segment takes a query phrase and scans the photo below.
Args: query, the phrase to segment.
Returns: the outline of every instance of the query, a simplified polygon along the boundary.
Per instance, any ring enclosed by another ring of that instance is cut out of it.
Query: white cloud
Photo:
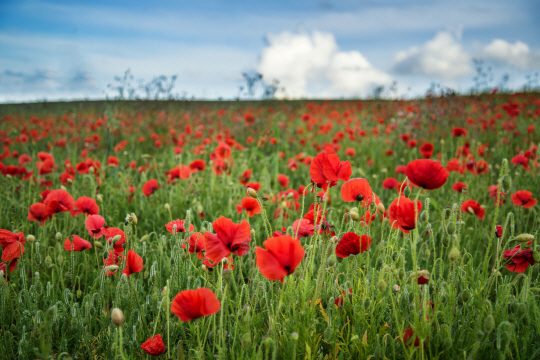
[[[444,79],[456,79],[472,73],[471,58],[460,43],[460,31],[456,32],[443,31],[438,33],[432,40],[427,41],[424,45],[412,47],[405,51],[401,51],[396,54],[394,58],[395,62],[394,68],[398,73],[405,74],[422,75],[431,76]]]
[[[524,69],[540,67],[540,52],[531,50],[528,45],[520,41],[517,41],[513,44],[501,39],[496,39],[483,48],[483,55],[494,60]]]
[[[257,69],[267,81],[279,80],[280,85],[286,89],[277,93],[278,97],[298,98],[303,97],[345,97],[365,95],[376,86],[389,84],[392,80],[388,75],[372,66],[359,51],[340,51],[333,34],[315,31],[311,33],[295,33],[285,32],[267,35],[268,45],[262,51]]]

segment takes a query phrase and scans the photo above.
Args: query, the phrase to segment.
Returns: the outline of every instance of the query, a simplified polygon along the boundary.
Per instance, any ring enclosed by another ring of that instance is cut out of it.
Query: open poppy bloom
[[[463,202],[461,208],[462,211],[476,216],[481,220],[483,220],[485,215],[485,209],[483,209],[479,203],[473,200],[470,199]]]
[[[406,175],[412,183],[427,190],[433,190],[442,187],[446,182],[449,175],[448,171],[438,162],[427,159],[418,159],[410,162],[406,168]]]
[[[104,227],[103,230],[103,234],[105,237],[109,242],[109,245],[112,241],[112,239],[119,235],[120,235],[120,239],[115,243],[113,244],[113,248],[116,253],[122,253],[124,250],[123,244],[126,243],[125,236],[125,234],[123,230],[113,227]]]
[[[38,221],[40,226],[42,226],[45,222],[51,216],[49,208],[45,204],[41,203],[35,203],[30,206],[28,213],[28,220],[31,221]]]
[[[205,161],[201,159],[197,159],[197,160],[192,161],[189,166],[190,169],[192,173],[195,173],[201,171],[201,172],[204,171],[206,165]]]
[[[245,220],[238,224],[234,223],[229,218],[221,217],[213,222],[213,228],[216,233],[205,232],[204,236],[206,239],[206,257],[213,262],[216,263],[227,257],[232,253],[241,256],[246,255],[250,248],[248,244],[251,240],[251,236],[249,223]]]
[[[282,188],[283,188],[287,187],[289,183],[289,179],[286,175],[282,174],[279,174],[277,178],[277,180]]]
[[[239,177],[240,183],[240,184],[245,185],[248,183],[252,176],[252,169],[248,169]]]
[[[186,220],[181,220],[177,219],[168,223],[165,225],[167,230],[172,234],[174,234],[174,228],[176,225],[176,233],[184,233],[186,232],[185,225],[184,225]],[[195,231],[194,230],[194,226],[190,223],[189,232]]]
[[[399,198],[395,199],[389,207],[388,212],[390,223],[394,229],[399,229],[405,233],[409,233],[409,231],[414,229],[416,226],[420,212],[422,208],[422,204],[418,199],[416,202],[416,207],[414,202],[408,198],[401,196]]]
[[[259,204],[257,200],[253,198],[249,197],[244,197],[241,202],[241,205],[237,205],[236,208],[238,214],[241,214],[244,209],[249,217],[253,217],[255,214],[259,214],[261,213],[261,209]]]
[[[403,343],[409,346],[419,347],[420,345],[420,341],[418,337],[414,333],[413,328],[409,328],[403,331]],[[427,346],[424,342],[424,347],[428,347]],[[412,339],[413,335],[414,337],[414,342]]]
[[[332,187],[336,185],[338,180],[348,181],[352,173],[352,170],[349,161],[340,161],[339,157],[335,154],[328,155],[324,153],[320,153],[311,161],[310,169],[311,181],[315,183],[320,188],[326,191],[328,187]]]
[[[463,188],[468,188],[468,187],[465,183],[461,182],[457,182],[452,186],[452,190],[457,192],[461,193],[463,192]]]
[[[313,236],[315,228],[314,224],[304,217],[303,219],[295,220],[292,226],[294,235],[295,234],[297,234],[297,237],[300,238],[311,236]]]
[[[510,196],[513,204],[516,206],[520,207],[522,206],[527,209],[531,208],[536,205],[538,201],[537,200],[532,198],[532,193],[529,191],[524,190],[520,190]]]
[[[98,215],[90,215],[86,218],[85,222],[85,226],[90,236],[94,238],[94,239],[98,239],[105,233],[103,232],[104,228],[105,220],[102,216]]]
[[[97,204],[95,199],[85,196],[78,198],[74,203],[74,209],[70,211],[72,216],[76,216],[83,213],[87,215],[95,215],[99,214],[99,207]]]
[[[195,290],[184,290],[177,294],[173,300],[171,306],[171,312],[178,316],[181,321],[185,322],[194,320],[199,318],[217,313],[220,309],[220,303],[213,292],[210,289],[202,287]]]
[[[65,239],[64,245],[64,249],[69,252],[74,251],[82,251],[86,249],[91,249],[92,247],[91,243],[83,239],[76,235],[73,235]]]
[[[386,189],[395,189],[399,187],[400,186],[400,182],[396,179],[392,177],[385,179],[382,184],[383,188]]]
[[[126,259],[126,266],[122,272],[122,274],[126,274],[126,276],[128,276],[133,273],[136,273],[142,271],[143,267],[143,260],[134,250],[130,249],[128,252]]]
[[[143,193],[145,196],[149,196],[153,194],[157,189],[161,188],[161,185],[158,185],[158,183],[156,179],[151,179],[144,184],[142,188]]]
[[[426,143],[421,146],[420,146],[419,150],[422,155],[425,159],[427,159],[431,158],[434,150],[434,145],[431,143]]]
[[[352,232],[349,232],[344,234],[342,238],[336,247],[335,252],[338,257],[343,258],[349,257],[351,255],[357,255],[369,249],[371,242],[371,237],[364,235],[360,236]]]
[[[152,336],[141,345],[141,348],[148,354],[152,356],[158,356],[164,353],[166,350],[164,343],[160,334],[156,334],[158,335]]]
[[[203,250],[204,252],[206,245],[206,239],[202,233],[198,232],[194,232],[189,238],[188,242],[189,248],[188,250],[190,254],[197,253],[197,258],[201,261],[204,257]],[[182,247],[184,250],[186,246],[185,241],[182,245]]]
[[[49,192],[44,200],[44,204],[48,206],[51,214],[62,212],[67,212],[72,210],[74,205],[74,200],[72,196],[68,192],[64,190],[59,189],[57,190],[53,190]]]
[[[283,235],[281,236],[273,237],[263,242],[263,245],[266,249],[259,247],[256,248],[256,263],[262,275],[269,280],[279,280],[282,282],[284,277],[293,273],[304,257],[305,251],[299,240],[294,238],[289,235]]]
[[[515,273],[521,273],[525,272],[529,265],[534,265],[535,261],[533,257],[533,252],[531,249],[527,249],[521,250],[521,244],[514,247],[513,249],[504,251],[502,258],[507,260],[507,265],[504,267],[508,270]],[[532,241],[528,243],[529,246],[532,242]]]
[[[357,202],[361,201],[363,206],[365,205],[368,200],[372,198],[372,191],[371,187],[366,179],[362,178],[354,178],[344,183],[341,188],[341,196],[343,201],[348,202]]]
[[[0,245],[2,248],[2,254],[1,261],[7,262],[19,258],[23,254],[25,250],[24,246],[25,242],[25,237],[22,232],[16,233],[16,234],[4,229],[0,229]]]

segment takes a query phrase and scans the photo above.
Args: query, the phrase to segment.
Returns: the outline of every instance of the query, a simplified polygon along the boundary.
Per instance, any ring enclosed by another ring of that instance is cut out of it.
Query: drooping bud
[[[55,238],[57,241],[61,241],[62,239],[63,238],[61,233],[59,232],[57,232],[55,236]]]
[[[27,234],[26,241],[30,243],[36,242],[35,241],[36,239],[34,235],[29,234],[28,236]]]
[[[168,211],[172,210],[171,209],[169,204],[167,203],[164,204],[164,209]]]
[[[141,243],[143,243],[147,241],[149,239],[149,235],[147,234],[143,236],[142,236],[140,240]]]
[[[115,244],[119,241],[120,241],[121,237],[121,235],[117,235],[112,238],[112,243]]]
[[[411,188],[408,186],[406,186],[403,192],[405,197],[409,197],[411,192]]]
[[[251,228],[250,230],[250,234],[252,239],[254,238],[256,233],[254,228]]]
[[[505,174],[507,175],[504,175],[501,182],[502,188],[502,192],[506,193],[510,192],[510,191],[512,187],[512,179],[510,175],[509,174]]]
[[[125,320],[123,312],[118,308],[113,308],[111,312],[111,319],[114,324],[118,327],[122,326],[123,325]]]
[[[380,292],[385,292],[387,288],[387,283],[382,279],[380,279],[377,284],[377,286]]]
[[[450,222],[450,224],[449,222],[446,229],[448,234],[453,235],[456,231],[456,227],[454,222]]]
[[[224,280],[228,283],[230,279],[231,275],[231,271],[227,269],[224,269],[222,275]]]
[[[299,337],[299,334],[296,332],[292,332],[290,336],[293,341],[298,341]]]
[[[377,206],[377,212],[382,215],[385,211],[385,206],[381,203],[380,202]]]
[[[449,260],[453,262],[457,260],[460,256],[460,250],[455,247],[453,247],[450,251],[448,256]]]
[[[427,223],[429,220],[429,213],[425,210],[421,212],[420,217],[421,221],[425,223]]]
[[[396,284],[394,284],[392,288],[393,292],[397,292],[396,293],[400,291],[400,286]]]
[[[369,298],[365,298],[363,302],[363,306],[365,311],[370,311],[371,301],[371,299]]]
[[[96,197],[97,202],[101,203],[103,202],[103,198],[102,194],[98,194]]]
[[[116,265],[110,265],[105,268],[110,272],[114,272],[118,270],[118,266]]]
[[[66,191],[67,191],[67,188],[65,186],[61,185],[60,188],[61,190]]]
[[[537,251],[533,251],[533,252],[532,256],[535,262],[535,263],[540,262],[540,253]]]
[[[360,218],[357,208],[353,208],[349,211],[349,215],[352,221],[358,221]]]
[[[103,245],[102,243],[98,241],[94,241],[94,244],[97,249],[103,249]]]
[[[503,230],[501,226],[502,225],[496,225],[495,230],[495,236],[496,234],[497,238],[500,238],[503,234]]]
[[[525,234],[521,234],[515,237],[514,240],[521,243],[527,243],[530,241],[534,240],[534,236],[533,235],[524,233]]]
[[[61,266],[64,260],[64,256],[63,258],[62,254],[59,254],[57,257],[57,261],[58,265],[60,265]]]
[[[45,259],[45,265],[48,267],[46,268],[51,268],[53,264],[53,261],[50,255],[47,255]]]
[[[495,327],[495,321],[493,316],[491,315],[489,315],[485,318],[484,323],[484,331],[487,333],[491,333]]]
[[[251,187],[248,186],[246,189],[246,191],[247,195],[251,197],[251,198],[255,198],[256,200],[257,196],[258,198],[257,191]]]

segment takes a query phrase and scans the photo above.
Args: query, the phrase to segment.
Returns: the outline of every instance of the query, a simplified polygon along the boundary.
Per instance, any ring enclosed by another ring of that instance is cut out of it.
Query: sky
[[[374,96],[375,89],[384,86],[383,96],[404,98],[423,95],[432,84],[464,92],[475,86],[476,60],[483,60],[482,71],[487,73],[485,87],[504,87],[517,89],[536,79],[540,66],[540,2],[532,0],[447,1],[279,0],[190,0],[132,0],[54,1],[0,0],[0,102],[15,102],[87,99],[99,99],[118,95],[111,85],[129,69],[133,77],[131,88],[148,83],[157,76],[177,76],[171,95],[200,99],[231,99],[248,96],[240,87],[246,85],[242,73],[261,73],[266,86],[278,81],[277,98],[345,98]],[[256,97],[264,87],[258,86]],[[509,81],[502,81],[506,73]]]

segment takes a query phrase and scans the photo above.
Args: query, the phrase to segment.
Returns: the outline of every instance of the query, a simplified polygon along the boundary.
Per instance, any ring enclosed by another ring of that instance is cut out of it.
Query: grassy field
[[[540,358],[540,292],[538,239],[540,185],[538,163],[540,95],[536,93],[440,97],[406,101],[189,102],[76,102],[1,106],[0,141],[0,244],[2,248],[0,275],[0,359],[136,359],[156,356],[165,359],[529,359]]]

